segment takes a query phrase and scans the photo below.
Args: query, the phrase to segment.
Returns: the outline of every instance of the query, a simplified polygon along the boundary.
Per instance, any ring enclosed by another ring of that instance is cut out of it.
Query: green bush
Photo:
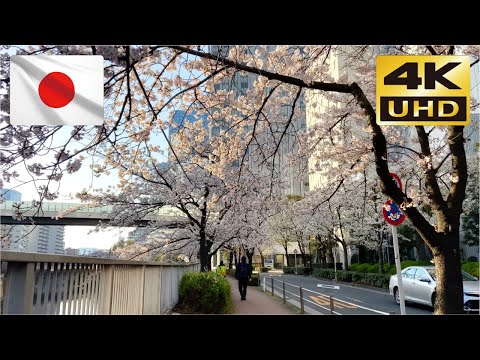
[[[370,273],[366,273],[346,271],[337,271],[337,281],[359,283],[371,286],[379,287],[388,288],[389,283],[390,275]],[[331,279],[335,279],[335,271],[330,269],[314,269],[313,275],[320,278]]]
[[[286,274],[293,274],[297,273],[297,275],[309,275],[310,273],[310,268],[308,267],[298,266],[295,270],[295,267],[285,267],[287,266],[283,267],[283,272]]]
[[[335,271],[332,269],[325,269],[315,268],[313,271],[313,276],[320,277],[318,278],[334,279],[335,277]]]
[[[263,272],[268,272],[269,270],[269,268],[267,267],[260,267],[260,272],[265,273]]]
[[[312,264],[313,269],[319,268],[322,269],[334,269],[334,263],[318,263],[316,264]],[[337,262],[336,264],[337,270],[341,270],[343,269],[343,265],[341,262]]]
[[[468,258],[468,262],[478,262],[478,258],[475,256],[471,256]]]
[[[188,272],[183,275],[180,281],[179,288],[179,300],[176,307],[177,311],[184,313],[205,314],[226,314],[232,312],[232,304],[230,283],[219,274],[211,272]]]
[[[418,261],[410,260],[406,260],[401,262],[401,266],[402,270],[410,266],[430,266],[434,265],[430,262],[428,261]]]
[[[479,262],[468,262],[462,265],[462,270],[470,274],[471,275],[476,277],[479,278]]]
[[[349,267],[349,271],[352,271],[362,273],[370,273],[379,274],[379,263],[354,263]],[[422,261],[406,260],[401,262],[401,266],[402,270],[407,267],[412,266],[424,266],[433,265],[428,261]],[[384,263],[383,268],[385,274],[389,274],[391,275],[396,274],[396,268],[395,264],[390,265]]]

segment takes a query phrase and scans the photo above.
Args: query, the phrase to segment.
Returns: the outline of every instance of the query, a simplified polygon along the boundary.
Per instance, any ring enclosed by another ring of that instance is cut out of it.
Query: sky
[[[114,243],[120,240],[122,235],[125,239],[129,231],[131,231],[135,228],[121,228],[111,227],[107,228],[107,231],[93,232],[89,234],[95,227],[91,226],[65,226],[65,248],[87,248],[110,249]]]

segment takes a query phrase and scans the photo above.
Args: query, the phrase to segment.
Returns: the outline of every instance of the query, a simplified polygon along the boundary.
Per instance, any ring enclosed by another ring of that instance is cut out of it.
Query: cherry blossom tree
[[[374,55],[378,52],[376,48],[365,46],[232,46],[215,47],[192,46],[43,46],[17,50],[24,54],[101,54],[106,59],[104,95],[108,98],[105,125],[96,127],[75,126],[61,142],[53,141],[64,130],[60,127],[20,127],[10,125],[8,117],[8,55],[3,52],[2,86],[7,92],[2,97],[1,153],[2,177],[7,182],[35,181],[40,199],[35,205],[40,207],[42,200],[56,198],[58,184],[64,174],[73,173],[83,166],[87,157],[95,159],[92,169],[94,173],[101,174],[118,169],[129,176],[140,171],[156,171],[147,167],[137,158],[157,158],[163,151],[157,144],[160,137],[168,144],[170,159],[175,162],[184,182],[183,187],[196,194],[194,207],[201,212],[207,208],[211,185],[222,182],[235,193],[245,177],[255,178],[258,174],[248,172],[253,162],[275,179],[278,172],[279,155],[286,138],[296,142],[299,152],[288,161],[298,165],[308,159],[310,171],[319,172],[324,180],[321,185],[322,198],[318,202],[319,208],[336,197],[345,182],[363,172],[368,164],[374,164],[382,192],[402,207],[413,226],[432,251],[437,269],[437,290],[436,313],[458,313],[463,311],[463,302],[459,250],[460,219],[467,181],[467,162],[465,154],[463,127],[429,128],[419,126],[409,129],[416,133],[417,145],[406,143],[403,128],[376,125]],[[172,114],[177,108],[208,117],[208,129],[220,129],[214,137],[199,123],[191,125],[176,144],[171,142],[165,131],[173,123]],[[387,50],[394,54],[467,54],[473,56],[472,64],[478,61],[478,46],[428,46],[394,46]],[[389,174],[393,168],[398,168],[401,176],[415,173],[419,181],[402,191],[396,187]],[[194,167],[200,164],[208,187],[189,177],[188,165]],[[254,76],[253,86],[239,90],[233,79]],[[433,220],[426,218],[419,208],[422,204],[431,207]],[[297,126],[298,119],[306,116],[310,125],[306,130]],[[23,165],[31,178],[19,178],[18,165]],[[272,194],[278,192],[273,180],[268,188]],[[403,154],[397,161],[392,156],[396,151]],[[200,249],[200,254],[208,254],[207,247]],[[449,163],[451,168],[444,174],[444,166]],[[207,235],[199,233],[200,238],[207,239]],[[434,129],[439,129],[441,134],[437,136]],[[130,164],[126,170],[122,164]]]

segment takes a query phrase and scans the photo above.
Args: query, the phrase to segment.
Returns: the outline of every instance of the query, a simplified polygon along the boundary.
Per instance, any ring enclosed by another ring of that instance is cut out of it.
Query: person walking
[[[247,257],[243,256],[241,258],[241,262],[237,264],[235,274],[235,276],[238,281],[238,286],[241,297],[241,300],[246,300],[247,289],[248,283],[251,277],[251,269],[250,265],[246,263],[246,258]]]
[[[216,271],[218,273],[224,277],[225,278],[227,274],[226,273],[226,267],[224,265],[223,261],[220,261],[220,264],[217,266]]]

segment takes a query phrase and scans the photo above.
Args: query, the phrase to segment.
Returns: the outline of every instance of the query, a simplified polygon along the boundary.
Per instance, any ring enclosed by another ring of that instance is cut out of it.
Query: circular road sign
[[[397,186],[401,191],[403,186],[401,181],[399,177],[399,176],[394,173],[389,173],[392,177],[394,180]]]
[[[385,203],[383,207],[383,215],[386,221],[390,224],[394,226],[398,226],[402,224],[405,219],[405,215],[396,204],[389,199],[385,202]]]

